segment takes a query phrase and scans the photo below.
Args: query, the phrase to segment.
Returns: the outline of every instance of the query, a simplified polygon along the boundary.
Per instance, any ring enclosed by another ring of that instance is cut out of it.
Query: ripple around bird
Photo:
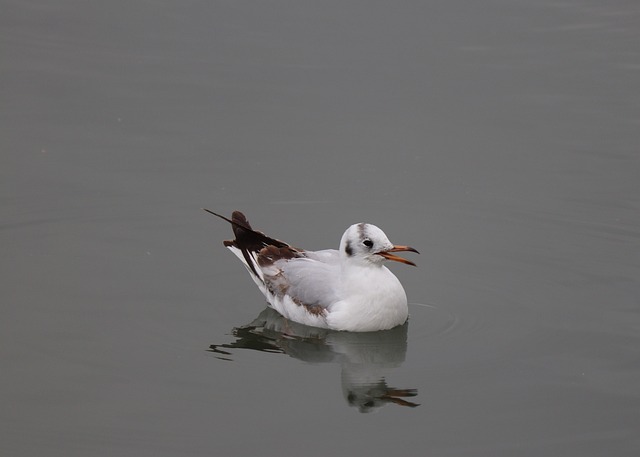
[[[410,333],[413,338],[421,340],[442,337],[458,330],[461,325],[461,317],[438,305],[422,303],[409,303],[409,314]]]

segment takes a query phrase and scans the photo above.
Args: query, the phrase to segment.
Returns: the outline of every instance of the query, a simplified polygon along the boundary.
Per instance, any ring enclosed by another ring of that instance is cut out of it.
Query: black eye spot
[[[348,241],[345,246],[345,252],[348,256],[352,256],[353,254],[353,250],[350,243]]]
[[[362,241],[364,242],[363,243],[366,247],[371,248],[373,246],[373,242],[371,240],[367,239],[366,239]]]

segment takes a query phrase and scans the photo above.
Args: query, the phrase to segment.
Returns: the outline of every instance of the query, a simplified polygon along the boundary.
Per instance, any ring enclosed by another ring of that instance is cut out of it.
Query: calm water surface
[[[173,1],[57,2],[0,0],[0,183],[2,191],[0,321],[0,454],[11,456],[245,456],[250,455],[635,456],[640,454],[640,5],[633,1],[437,1],[394,4],[363,2],[271,2]],[[409,323],[391,331],[359,335],[316,330],[285,323],[269,310],[244,269],[220,242],[232,236],[227,225],[199,210],[204,206],[226,214],[241,208],[257,229],[310,250],[334,247],[351,223],[370,222],[382,227],[392,240],[419,248],[418,268],[392,265],[411,301]]]

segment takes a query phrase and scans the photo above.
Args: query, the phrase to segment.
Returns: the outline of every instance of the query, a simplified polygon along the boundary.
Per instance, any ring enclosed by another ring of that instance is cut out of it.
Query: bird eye
[[[369,239],[365,239],[364,241],[363,239],[363,244],[369,248],[371,248],[373,246],[373,242]]]

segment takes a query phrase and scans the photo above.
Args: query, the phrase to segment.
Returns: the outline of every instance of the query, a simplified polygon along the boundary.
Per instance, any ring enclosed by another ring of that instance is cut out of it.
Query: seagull
[[[402,251],[419,252],[412,247],[392,244],[383,231],[374,225],[366,223],[353,224],[343,233],[338,250],[332,249],[312,251],[297,248],[253,229],[242,211],[233,211],[231,219],[204,208],[207,212],[231,223],[235,239],[223,242],[242,262],[271,307],[287,319],[309,326],[341,331],[364,332],[387,330],[402,324],[407,320],[408,310],[406,294],[400,282],[392,272],[383,265],[384,260],[391,260],[414,266],[413,262],[393,254]]]

